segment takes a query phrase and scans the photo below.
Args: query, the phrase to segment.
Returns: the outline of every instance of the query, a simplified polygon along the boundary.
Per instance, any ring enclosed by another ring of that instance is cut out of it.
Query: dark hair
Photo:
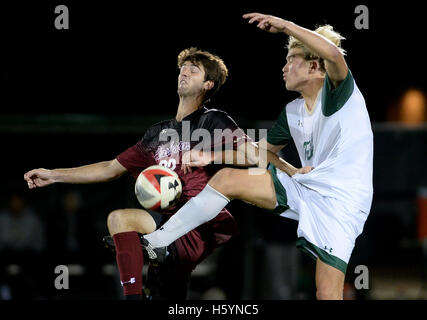
[[[221,86],[225,83],[228,74],[228,70],[222,59],[219,57],[206,51],[203,51],[195,47],[191,47],[180,52],[178,56],[178,67],[181,68],[185,61],[189,61],[197,65],[203,65],[205,72],[205,81],[213,81],[214,85],[212,89],[206,92],[205,101],[210,99],[214,93],[216,93]]]

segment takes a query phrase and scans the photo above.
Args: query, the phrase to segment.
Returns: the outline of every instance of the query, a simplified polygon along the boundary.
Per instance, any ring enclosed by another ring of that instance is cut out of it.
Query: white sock
[[[192,198],[169,219],[161,228],[150,234],[144,236],[151,244],[154,248],[167,246],[179,238],[200,225],[216,217],[220,212],[228,203],[230,200],[219,192],[208,185],[206,185],[204,189],[195,197]]]

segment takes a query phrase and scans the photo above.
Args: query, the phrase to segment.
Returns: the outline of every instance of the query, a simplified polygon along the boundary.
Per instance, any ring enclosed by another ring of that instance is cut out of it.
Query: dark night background
[[[411,1],[391,3],[348,1],[239,1],[192,2],[130,1],[3,1],[0,5],[0,25],[2,33],[0,137],[2,144],[2,160],[1,208],[6,208],[11,193],[19,193],[46,224],[47,245],[42,260],[46,262],[25,295],[13,286],[14,278],[2,281],[10,285],[13,299],[61,299],[120,298],[117,278],[108,282],[100,278],[106,287],[99,291],[76,275],[76,291],[59,292],[53,288],[53,269],[57,264],[78,263],[86,266],[86,274],[98,274],[104,264],[115,263],[114,257],[103,249],[100,239],[106,234],[105,220],[110,210],[135,205],[132,180],[127,178],[101,185],[79,186],[57,185],[29,192],[22,177],[26,171],[39,167],[52,168],[77,166],[110,159],[138,141],[147,127],[156,122],[174,116],[178,103],[176,91],[178,71],[176,57],[182,49],[193,46],[210,51],[222,57],[229,69],[229,78],[210,106],[225,110],[244,128],[269,128],[284,106],[298,95],[285,89],[281,71],[285,62],[287,36],[263,32],[241,18],[244,13],[256,11],[276,15],[313,30],[317,24],[331,23],[346,39],[342,44],[347,53],[346,60],[366,101],[375,134],[374,184],[375,192],[371,214],[357,243],[349,268],[363,263],[371,269],[371,290],[353,293],[356,298],[395,298],[410,299],[421,295],[412,294],[413,283],[424,281],[422,250],[417,238],[417,194],[427,183],[425,165],[427,133],[425,124],[414,129],[387,127],[389,111],[406,90],[414,88],[427,93],[425,77],[427,69],[424,59],[425,15],[421,4]],[[242,233],[221,250],[213,263],[215,272],[195,277],[192,283],[192,298],[203,298],[202,291],[218,286],[230,299],[271,299],[263,277],[277,271],[265,270],[270,261],[263,248],[278,245],[296,263],[299,273],[296,293],[286,297],[294,299],[313,298],[312,280],[304,272],[313,266],[293,251],[296,225],[291,221],[268,215],[262,211],[240,202],[233,202],[229,208],[241,225]],[[77,220],[82,250],[74,255],[64,253],[60,246],[64,221],[60,216],[62,196],[75,190],[81,193],[83,204]],[[59,4],[68,5],[70,30],[56,30],[54,9]],[[369,30],[356,30],[354,23],[357,16],[354,10],[361,3],[369,8]],[[293,164],[298,163],[292,148],[284,153]],[[347,283],[353,283],[354,274],[349,271]],[[403,283],[392,283],[398,278],[404,279]]]
[[[9,107],[2,108],[2,113],[44,114],[49,113],[83,113],[123,115],[174,114],[177,105],[176,84],[176,56],[184,48],[194,46],[213,51],[223,58],[230,70],[230,76],[216,102],[234,115],[243,115],[252,119],[275,119],[281,106],[296,95],[285,91],[281,73],[285,60],[286,37],[263,32],[245,22],[242,16],[245,12],[259,11],[286,18],[312,30],[317,24],[330,23],[346,37],[343,46],[348,52],[347,61],[367,102],[372,121],[384,121],[387,106],[402,90],[412,86],[426,89],[424,78],[426,67],[422,60],[424,32],[421,22],[425,16],[417,2],[385,4],[369,1],[363,3],[369,7],[369,30],[357,30],[354,25],[355,17],[354,8],[361,3],[352,1],[340,2],[295,2],[263,1],[258,4],[249,1],[228,3],[223,1],[209,3],[195,2],[141,2],[119,1],[51,2],[47,4],[29,1],[9,2],[2,10],[3,51],[2,90]],[[56,30],[54,26],[54,9],[57,4],[67,4],[70,11],[70,30]]]

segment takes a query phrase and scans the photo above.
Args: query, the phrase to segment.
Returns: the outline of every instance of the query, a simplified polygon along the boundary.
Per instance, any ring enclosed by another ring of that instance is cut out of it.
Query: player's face
[[[287,64],[282,68],[284,81],[285,81],[287,90],[294,91],[300,91],[303,86],[310,80],[309,69],[309,63],[304,58],[303,50],[298,48],[294,48],[289,50],[286,58]]]
[[[196,65],[190,61],[186,61],[182,66],[178,78],[178,93],[180,97],[189,96],[195,96],[199,95],[203,92],[204,88],[205,71],[202,65]]]

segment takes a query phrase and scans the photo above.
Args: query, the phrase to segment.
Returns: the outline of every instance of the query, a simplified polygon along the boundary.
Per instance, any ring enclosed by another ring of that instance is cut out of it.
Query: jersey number
[[[311,140],[309,141],[304,142],[303,147],[304,145],[305,156],[305,160],[310,160],[312,158],[313,154],[313,145]]]
[[[169,168],[172,170],[175,170],[176,166],[176,159],[172,158],[168,160],[161,160],[159,163],[159,165]]]

